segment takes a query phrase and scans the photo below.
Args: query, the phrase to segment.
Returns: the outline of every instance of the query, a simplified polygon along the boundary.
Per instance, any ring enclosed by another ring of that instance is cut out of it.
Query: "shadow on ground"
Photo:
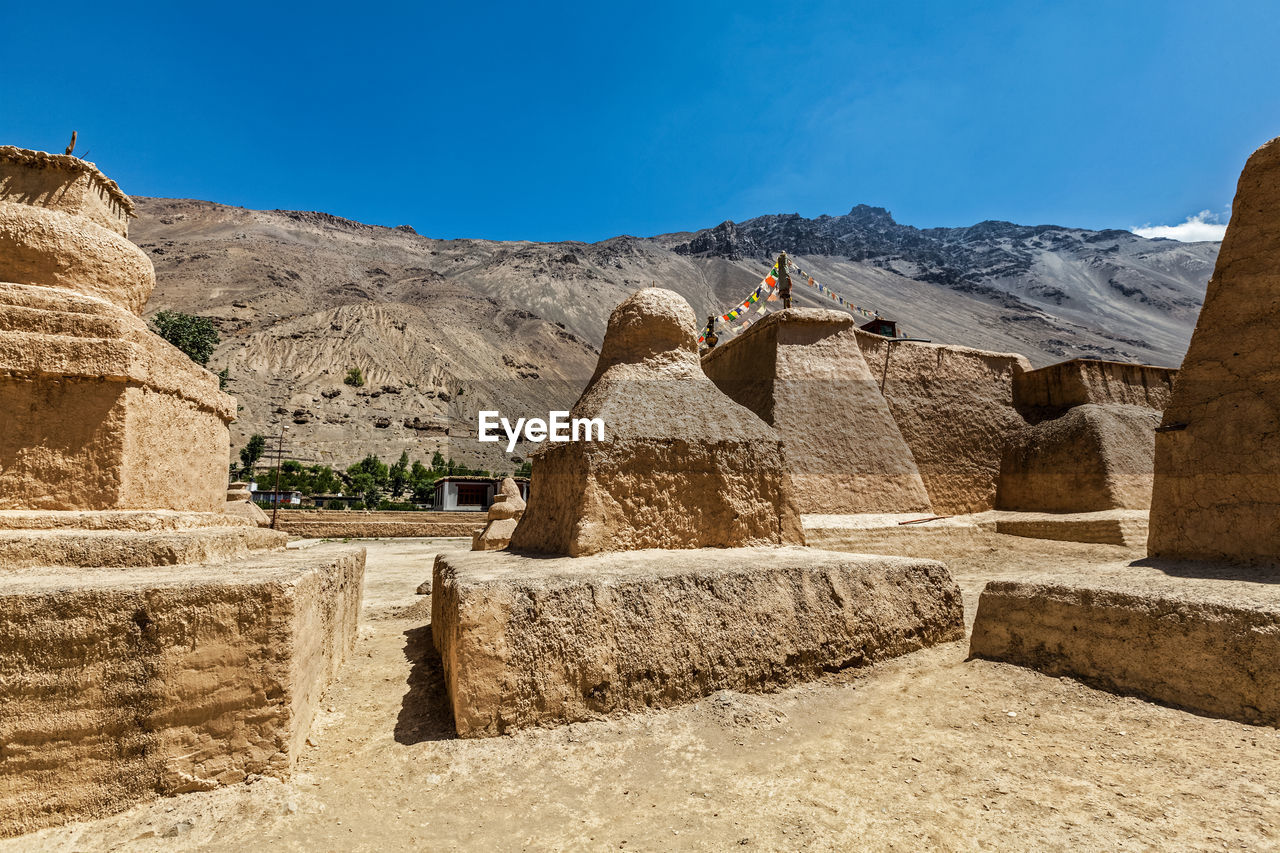
[[[405,631],[404,654],[411,667],[407,680],[409,690],[404,696],[393,736],[397,742],[405,745],[456,738],[455,724],[447,693],[440,659],[432,640],[430,624]]]
[[[1130,565],[1153,568],[1173,577],[1229,580],[1271,584],[1280,584],[1280,565],[1235,565],[1227,563],[1198,561],[1184,561],[1149,557],[1135,561]]]

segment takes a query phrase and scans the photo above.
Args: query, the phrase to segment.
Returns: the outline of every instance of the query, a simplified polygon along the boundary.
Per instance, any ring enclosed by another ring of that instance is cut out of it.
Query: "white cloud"
[[[1218,221],[1219,217],[1208,210],[1204,210],[1199,213],[1186,219],[1183,223],[1176,225],[1147,225],[1131,229],[1133,233],[1146,238],[1163,238],[1186,242],[1209,241],[1222,241],[1227,225]]]

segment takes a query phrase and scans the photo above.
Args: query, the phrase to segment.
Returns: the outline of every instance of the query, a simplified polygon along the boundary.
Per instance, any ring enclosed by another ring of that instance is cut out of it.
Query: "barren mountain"
[[[988,222],[960,229],[918,229],[897,224],[884,209],[860,206],[841,217],[768,216],[700,231],[649,238],[619,237],[593,244],[436,240],[399,228],[371,226],[319,213],[244,210],[201,201],[140,198],[131,236],[154,260],[158,283],[147,312],[169,308],[212,317],[223,335],[211,366],[228,368],[241,411],[232,433],[237,448],[254,432],[271,433],[286,425],[293,456],[344,465],[372,452],[390,461],[404,450],[426,460],[434,451],[495,470],[512,470],[527,449],[474,441],[477,410],[498,409],[511,420],[569,406],[592,371],[608,313],[631,291],[653,283],[679,291],[702,316],[727,311],[757,284],[777,252],[785,249],[815,278],[852,301],[898,320],[912,337],[1026,354],[1037,366],[1080,355],[1177,366],[1186,347],[1219,244],[1149,240],[1127,233]],[[831,306],[831,302],[797,284],[797,304]],[[363,388],[343,384],[350,367],[359,367],[367,380]]]

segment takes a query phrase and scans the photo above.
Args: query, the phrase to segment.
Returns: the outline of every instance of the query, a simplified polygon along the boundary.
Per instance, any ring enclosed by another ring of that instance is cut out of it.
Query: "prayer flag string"
[[[776,262],[758,286],[741,302],[732,309],[716,318],[726,324],[730,324],[729,331],[737,335],[759,319],[746,318],[740,323],[736,322],[749,311],[751,306],[760,303],[755,310],[756,314],[764,315],[773,312],[763,303],[780,301],[777,291],[778,279],[778,268]],[[816,280],[804,271],[792,260],[792,267],[796,276],[809,287],[849,311],[871,319],[877,319],[881,316],[878,311],[862,307],[853,303]],[[705,343],[705,334],[698,337],[698,344]]]

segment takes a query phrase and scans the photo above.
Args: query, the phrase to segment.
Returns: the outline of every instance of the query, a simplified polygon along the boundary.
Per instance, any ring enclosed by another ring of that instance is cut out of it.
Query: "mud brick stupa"
[[[694,311],[677,293],[647,287],[614,309],[596,372],[571,414],[605,421],[605,439],[555,444],[534,456],[529,506],[511,537],[510,550],[439,554],[433,567],[431,629],[440,658],[459,736],[496,736],[526,726],[548,726],[688,702],[722,689],[758,691],[816,677],[827,671],[869,664],[964,636],[960,590],[941,562],[806,549],[791,481],[783,475],[783,446],[775,429],[721,392],[704,374],[698,359]]]
[[[3,146],[0,157],[0,708],[0,836],[109,812],[158,794],[207,789],[259,774],[287,775],[311,721],[314,704],[354,640],[364,562],[363,549],[338,547],[285,551],[286,536],[226,510],[229,432],[236,401],[219,391],[217,379],[149,330],[139,315],[156,281],[150,260],[126,238],[131,200],[93,165],[77,158]]]

